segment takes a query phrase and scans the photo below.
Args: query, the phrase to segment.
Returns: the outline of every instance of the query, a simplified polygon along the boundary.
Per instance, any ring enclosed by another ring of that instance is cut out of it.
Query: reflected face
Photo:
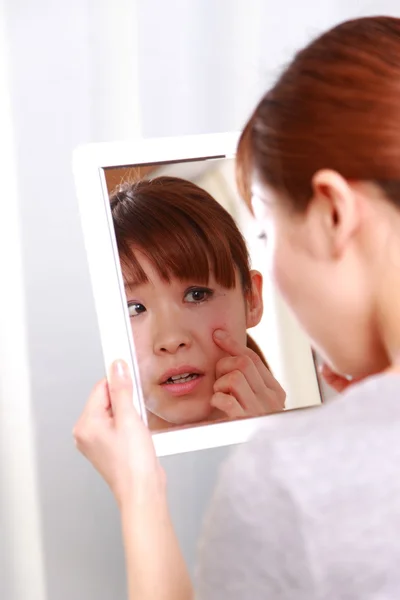
[[[129,276],[126,274],[126,292],[133,335],[147,410],[172,425],[181,425],[199,422],[212,418],[212,409],[210,402],[213,392],[216,364],[225,354],[214,342],[212,336],[214,329],[221,328],[226,330],[241,344],[246,344],[246,303],[239,281],[234,289],[227,289],[219,285],[211,275],[207,286],[195,281],[181,281],[173,277],[169,283],[161,279],[152,264],[138,251],[136,255],[148,279],[147,283],[136,286],[129,286]]]

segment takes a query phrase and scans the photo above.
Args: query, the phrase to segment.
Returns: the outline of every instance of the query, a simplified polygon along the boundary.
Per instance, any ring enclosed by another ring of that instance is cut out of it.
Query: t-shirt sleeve
[[[196,600],[294,600],[312,600],[313,575],[310,571],[307,558],[306,538],[303,533],[302,518],[293,492],[288,485],[285,473],[285,465],[273,444],[265,443],[265,438],[261,445],[255,441],[241,447],[223,468],[205,523],[199,549],[199,557],[196,581]]]

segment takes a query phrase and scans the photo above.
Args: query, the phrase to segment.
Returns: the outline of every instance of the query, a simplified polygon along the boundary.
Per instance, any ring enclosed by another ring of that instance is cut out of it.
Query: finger
[[[232,356],[238,356],[245,353],[248,348],[243,344],[238,343],[226,330],[218,329],[213,332],[213,338],[215,343],[223,350]]]
[[[239,403],[245,413],[254,416],[262,414],[262,408],[245,377],[241,371],[231,371],[214,382],[214,392],[218,394],[218,392],[233,396]]]
[[[227,415],[230,420],[242,418],[246,416],[245,412],[236,399],[231,395],[220,392],[216,392],[211,399],[211,405]]]
[[[87,439],[92,435],[94,424],[98,427],[98,423],[110,424],[110,413],[111,409],[107,383],[106,379],[101,379],[94,387],[91,393],[84,409],[80,417],[74,427],[72,432],[76,447],[81,451],[84,446]]]
[[[217,380],[223,376],[231,372],[236,371],[242,372],[255,395],[265,394],[266,386],[259,372],[251,358],[245,354],[240,356],[233,356],[225,357],[219,360],[216,365],[216,378]]]
[[[109,391],[111,404],[114,417],[117,425],[122,424],[128,419],[139,418],[139,416],[135,409],[133,402],[133,384],[127,364],[123,361],[119,360],[113,363],[110,369],[109,376]]]
[[[88,414],[92,415],[96,414],[100,414],[106,411],[110,408],[110,400],[108,388],[108,383],[105,377],[94,386],[91,392],[88,400],[84,410],[84,414]]]
[[[238,356],[243,355],[247,356],[251,359],[258,371],[262,379],[267,386],[276,391],[281,391],[282,389],[280,385],[258,355],[246,346],[238,343],[227,331],[218,329],[214,331],[213,338],[216,344],[223,350],[232,356]]]

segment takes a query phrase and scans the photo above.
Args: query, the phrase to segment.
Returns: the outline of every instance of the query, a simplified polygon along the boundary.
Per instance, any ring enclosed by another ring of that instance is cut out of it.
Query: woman
[[[251,189],[253,209],[267,233],[266,262],[274,279],[305,330],[334,371],[362,379],[337,400],[315,410],[270,417],[254,440],[241,447],[225,468],[215,494],[204,532],[197,589],[199,599],[324,599],[397,598],[399,589],[400,529],[399,479],[400,391],[400,19],[379,17],[350,21],[332,29],[299,52],[255,110],[244,131],[238,149],[239,178],[247,198]],[[104,383],[94,392],[75,434],[80,448],[108,480],[121,508],[131,598],[191,598],[192,591],[167,514],[163,479],[149,437],[129,404],[129,378],[116,377],[118,362],[108,394]],[[101,416],[110,401],[114,412],[113,428],[106,429]]]
[[[284,410],[285,393],[271,374],[261,352],[245,331],[260,322],[263,311],[261,273],[250,268],[250,260],[245,241],[230,214],[204,190],[190,181],[174,177],[158,177],[154,179],[122,184],[111,196],[111,210],[123,275],[149,427],[152,431],[219,420],[262,415]],[[246,350],[236,359],[228,356],[221,342],[215,343],[212,333],[217,326],[226,328],[234,341]]]

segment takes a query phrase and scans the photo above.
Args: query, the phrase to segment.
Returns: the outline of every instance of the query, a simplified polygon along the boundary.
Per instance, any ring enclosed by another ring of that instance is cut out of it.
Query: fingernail
[[[227,332],[223,331],[225,330],[218,329],[214,331],[214,336],[219,339],[223,339],[227,337]]]
[[[112,374],[116,377],[120,379],[128,379],[130,375],[129,370],[127,365],[124,361],[120,360],[116,360],[112,365]]]

